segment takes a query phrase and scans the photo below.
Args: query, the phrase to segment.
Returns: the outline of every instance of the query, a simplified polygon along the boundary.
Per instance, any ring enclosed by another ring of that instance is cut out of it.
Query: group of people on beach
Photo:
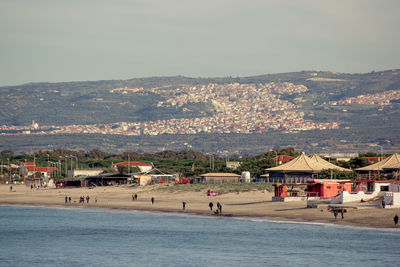
[[[70,197],[72,196],[67,196],[66,194],[65,199],[65,203],[71,203],[72,198]]]
[[[132,193],[132,201],[136,201],[138,198],[138,194],[136,193]],[[155,199],[153,196],[151,199],[151,203],[154,204],[155,200]]]
[[[79,203],[85,203],[85,198],[86,197],[82,196],[81,195]],[[89,203],[90,197],[91,196],[87,195],[86,198],[87,203]]]
[[[86,198],[84,196],[80,196],[79,201],[80,205],[81,203],[85,203],[85,199],[86,199],[86,203],[89,203],[90,197],[91,196],[87,195]],[[72,199],[71,196],[67,196],[66,194],[65,199],[65,203],[71,203]],[[97,195],[95,198],[95,203],[97,203]]]
[[[214,211],[213,210],[213,206],[214,206],[213,202],[210,202],[209,205],[210,210],[214,212],[214,215],[215,214],[222,214],[222,206],[218,201],[217,204],[217,209]]]
[[[30,186],[31,190],[34,189],[39,190],[40,186],[41,185],[31,184]]]

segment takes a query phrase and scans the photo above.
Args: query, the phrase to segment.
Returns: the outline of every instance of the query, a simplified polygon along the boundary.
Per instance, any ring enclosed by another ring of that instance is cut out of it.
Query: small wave
[[[332,223],[320,222],[297,221],[283,220],[278,220],[263,218],[236,217],[238,218],[233,218],[235,219],[239,219],[253,222],[262,223],[266,223],[287,224],[308,225],[324,227],[337,228],[343,229],[360,230],[375,232],[383,232],[400,234],[400,228],[377,228],[365,226],[346,225],[340,224],[340,225]]]

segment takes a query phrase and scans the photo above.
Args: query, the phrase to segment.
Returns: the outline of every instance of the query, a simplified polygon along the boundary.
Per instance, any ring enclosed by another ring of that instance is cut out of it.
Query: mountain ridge
[[[60,127],[64,125],[79,125],[114,124],[118,122],[136,122],[182,120],[194,120],[201,117],[208,118],[218,115],[218,103],[224,99],[234,108],[234,104],[242,98],[235,100],[244,90],[255,93],[253,102],[247,102],[256,106],[258,98],[263,103],[267,99],[271,105],[287,105],[286,111],[303,116],[282,117],[284,120],[293,119],[299,123],[311,121],[316,125],[338,121],[340,125],[338,131],[344,133],[334,137],[352,142],[358,142],[352,139],[347,140],[346,127],[355,133],[370,132],[373,136],[373,131],[379,132],[380,136],[368,139],[373,142],[387,145],[385,140],[389,140],[391,145],[400,144],[399,133],[400,102],[396,95],[400,87],[400,69],[375,72],[350,74],[321,71],[307,71],[237,77],[192,78],[180,75],[161,77],[134,78],[126,80],[110,80],[49,83],[31,83],[20,85],[0,87],[0,125],[10,126],[28,126],[34,121],[40,125]],[[197,102],[193,97],[201,98],[201,94],[195,92],[197,87],[217,95],[215,99],[205,98]],[[277,119],[284,113],[276,112],[272,106],[272,110],[259,109],[261,118],[264,113]],[[290,123],[281,130],[276,129],[284,137],[288,130],[291,135],[295,134],[297,126],[291,128]],[[310,143],[321,143],[321,138],[310,133]],[[13,139],[4,134],[4,127],[0,141]],[[389,98],[386,102],[373,102],[375,98]],[[356,102],[360,99],[372,99],[370,103]],[[237,123],[242,123],[250,118],[241,117]],[[39,137],[47,140],[51,144],[51,136]],[[21,140],[13,145],[18,151]],[[306,91],[300,90],[301,86],[307,87]],[[245,139],[254,132],[243,135]],[[272,147],[275,143],[268,139]],[[244,92],[244,98],[250,93]],[[112,91],[115,87],[120,91]],[[191,139],[189,135],[185,143]],[[260,93],[265,95],[260,98]],[[247,129],[245,124],[242,129]],[[294,94],[289,90],[295,90]],[[177,101],[187,101],[182,103]]]

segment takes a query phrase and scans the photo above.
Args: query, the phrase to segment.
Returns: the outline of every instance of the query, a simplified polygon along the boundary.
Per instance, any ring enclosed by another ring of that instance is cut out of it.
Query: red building
[[[58,169],[55,167],[42,167],[36,166],[34,162],[23,162],[20,167],[21,171],[21,174],[24,176],[32,176],[36,173],[40,173],[46,178],[51,176],[51,173],[55,172]]]
[[[273,159],[277,164],[278,165],[288,162],[294,159],[294,157],[286,155],[279,155],[273,158]]]
[[[341,180],[319,179],[313,179],[315,180],[308,181],[307,184],[307,190],[308,196],[312,197],[329,198],[333,196],[337,196],[339,191],[346,191],[351,192],[351,187],[352,183],[348,180]]]
[[[351,192],[351,188],[352,184],[349,180],[341,180],[319,179],[314,179],[307,182],[307,184],[274,184],[275,189],[274,194],[275,192],[275,197],[297,197],[303,195],[304,197],[304,192],[298,189],[301,186],[307,185],[307,195],[310,197],[329,198],[333,196],[337,196],[340,191],[346,191]]]

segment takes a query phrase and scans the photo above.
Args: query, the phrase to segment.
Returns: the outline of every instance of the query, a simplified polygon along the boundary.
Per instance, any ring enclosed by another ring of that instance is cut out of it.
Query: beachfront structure
[[[177,174],[170,174],[160,170],[156,168],[154,168],[146,172],[138,173],[137,173],[133,175],[133,181],[138,184],[141,185],[157,184],[162,183],[160,184],[167,183],[175,183],[180,180],[179,179]]]
[[[201,175],[199,180],[206,183],[239,183],[242,176],[234,173],[207,173]]]
[[[136,161],[130,161],[126,162],[121,162],[112,164],[112,167],[117,170],[118,166],[123,166],[129,168],[129,167],[134,168],[132,167],[137,167],[139,168],[141,172],[147,172],[153,169],[153,165],[149,163],[145,163]]]
[[[131,176],[117,173],[118,174],[101,174],[93,176],[84,177],[80,177],[63,181],[63,185],[60,187],[80,187],[101,186],[109,186],[116,185],[127,184]]]
[[[312,156],[311,158],[303,153],[301,155],[286,163],[282,165],[266,169],[266,171],[269,175],[268,180],[271,183],[287,184],[306,183],[317,178],[318,178],[318,173],[324,170],[328,170],[330,169],[340,171],[351,172],[352,170],[340,167],[329,162],[323,159],[317,155]]]
[[[394,179],[400,181],[400,163],[396,163],[383,167],[383,172],[386,173]]]
[[[27,177],[34,176],[35,173],[41,173],[39,174],[45,178],[46,178],[50,177],[52,173],[56,171],[58,169],[55,167],[42,167],[36,166],[35,162],[22,162],[20,166],[21,175],[24,177]]]
[[[352,184],[350,180],[341,180],[321,179],[315,179],[313,180],[308,182],[307,185],[307,193],[309,197],[313,197],[328,198],[335,196],[336,196],[340,193],[338,192],[346,191],[350,192]]]
[[[400,156],[398,153],[394,153],[389,157],[376,163],[363,167],[355,169],[357,175],[357,179],[361,180],[366,179],[370,180],[374,179],[389,178],[392,174],[391,168],[395,166],[400,163]]]
[[[304,189],[300,188],[300,186],[304,186],[305,185],[293,184],[274,184],[274,196],[272,197],[272,201],[277,202],[301,201],[306,200],[306,193]]]
[[[104,169],[96,168],[89,168],[87,169],[76,169],[68,170],[68,177],[72,177],[87,176],[95,176],[100,174],[104,172]]]
[[[357,157],[360,155],[357,153],[352,153],[338,152],[334,152],[332,153],[324,154],[322,158],[329,159],[329,163],[331,161],[344,161],[348,162],[349,161],[353,158]]]
[[[351,191],[351,184],[350,180],[317,179],[313,179],[304,184],[274,184],[275,192],[274,196],[271,201],[298,201],[312,199],[330,198],[338,195],[342,191]]]
[[[332,198],[331,203],[335,204],[340,203],[356,202],[372,200],[378,198],[387,198],[388,201],[385,203],[392,203],[394,200],[389,200],[390,196],[397,198],[400,193],[400,181],[387,181],[365,180],[358,180],[356,181],[351,181],[353,189],[351,192],[347,190],[339,193],[337,196]]]

